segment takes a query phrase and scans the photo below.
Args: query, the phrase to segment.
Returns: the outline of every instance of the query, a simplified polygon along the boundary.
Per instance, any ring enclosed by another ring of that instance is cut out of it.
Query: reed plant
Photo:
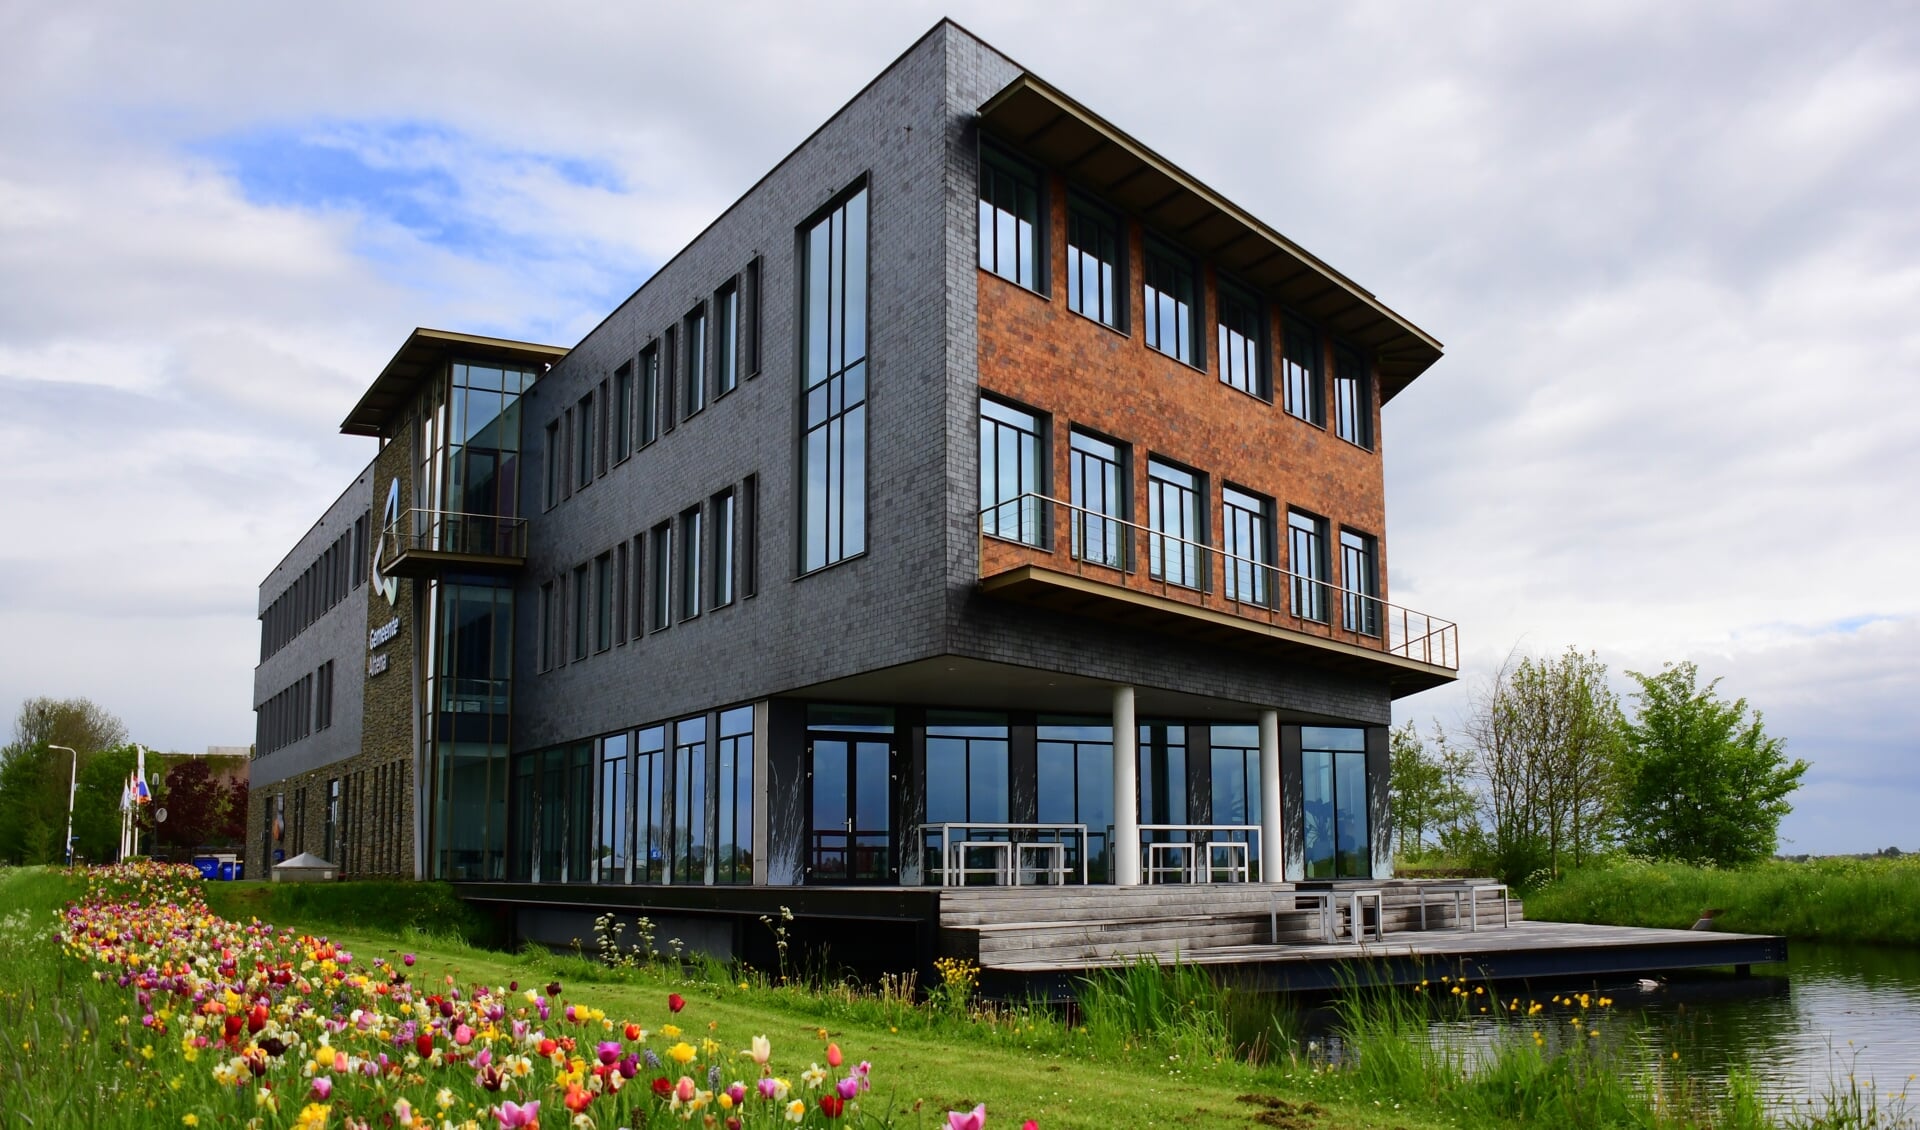
[[[1783,935],[1795,939],[1920,946],[1920,917],[1912,909],[1920,904],[1920,856],[1875,859],[1831,858],[1799,862],[1775,860],[1729,869],[1625,860],[1572,872],[1526,897],[1526,912],[1529,919],[1649,927],[1688,928],[1706,910],[1716,910],[1715,928],[1729,932]]]

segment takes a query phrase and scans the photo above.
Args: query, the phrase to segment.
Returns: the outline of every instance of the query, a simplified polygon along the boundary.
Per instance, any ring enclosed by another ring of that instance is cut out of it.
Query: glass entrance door
[[[808,748],[810,822],[806,881],[813,884],[897,883],[898,871],[891,818],[895,755],[891,739],[849,735],[841,736],[812,734]]]

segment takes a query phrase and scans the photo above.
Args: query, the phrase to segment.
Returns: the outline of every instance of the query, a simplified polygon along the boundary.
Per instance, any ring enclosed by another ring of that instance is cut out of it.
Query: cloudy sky
[[[180,750],[251,741],[256,585],[372,453],[371,441],[339,437],[336,425],[412,326],[426,325],[569,345],[944,13],[948,14],[1367,286],[1447,344],[1447,357],[1389,407],[1385,425],[1393,598],[1461,622],[1469,684],[1511,653],[1593,649],[1619,674],[1689,657],[1754,704],[1813,770],[1784,829],[1790,851],[1920,847],[1920,184],[1920,13],[1905,3],[1262,4],[1046,3],[693,5],[351,2],[299,10],[255,3],[13,3],[0,8],[0,712],[32,694],[88,695],[125,717],[139,741]],[[1465,703],[1459,687],[1402,702],[1402,716],[1452,724]]]

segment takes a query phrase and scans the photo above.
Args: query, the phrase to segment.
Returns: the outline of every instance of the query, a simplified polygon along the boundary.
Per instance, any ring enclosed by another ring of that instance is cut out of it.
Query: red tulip
[[[671,1012],[676,1014],[684,1009],[686,1003],[684,998],[679,993],[670,993],[668,997],[668,1005]]]

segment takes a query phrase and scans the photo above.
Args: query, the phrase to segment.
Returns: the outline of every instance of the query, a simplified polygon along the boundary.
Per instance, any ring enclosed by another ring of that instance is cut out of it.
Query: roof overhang
[[[340,426],[343,434],[377,437],[385,433],[394,415],[410,401],[424,379],[441,371],[451,360],[529,367],[556,362],[567,354],[567,348],[416,327]]]
[[[1442,343],[1384,305],[1368,291],[1067,96],[1028,73],[1016,79],[978,109],[982,129],[1043,162],[1161,232],[1176,238],[1218,267],[1332,329],[1339,336],[1370,351],[1376,359],[1383,400],[1392,398],[1441,357]]]

